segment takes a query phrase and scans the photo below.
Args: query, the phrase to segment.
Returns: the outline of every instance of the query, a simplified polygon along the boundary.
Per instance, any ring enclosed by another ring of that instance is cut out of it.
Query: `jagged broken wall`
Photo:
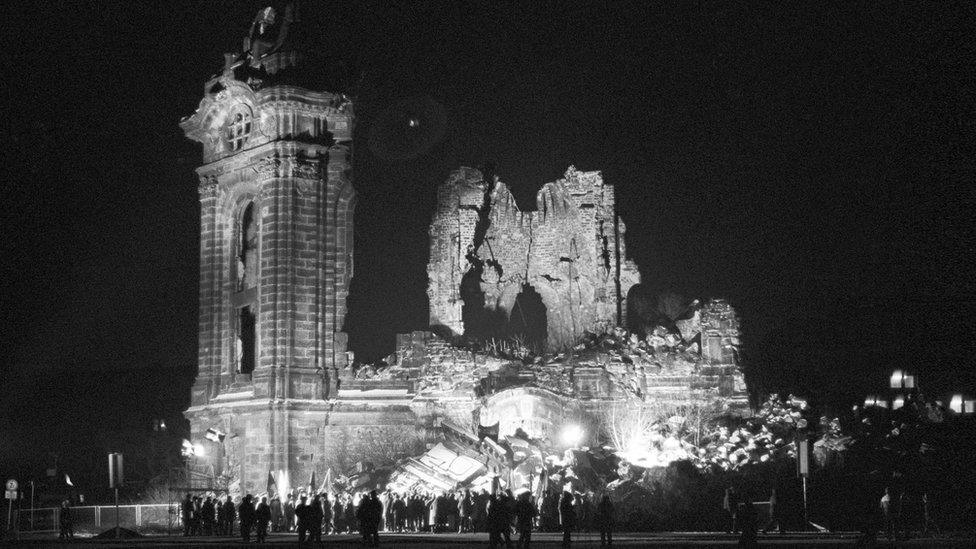
[[[438,207],[430,228],[429,297],[431,327],[455,335],[504,337],[510,335],[514,320],[543,325],[546,343],[553,349],[573,344],[585,332],[602,333],[622,323],[627,292],[640,279],[636,264],[626,259],[624,240],[625,226],[615,215],[614,187],[605,184],[599,172],[582,172],[570,167],[562,179],[544,185],[536,195],[536,210],[521,211],[506,184],[473,168],[458,168],[438,190]],[[544,318],[534,319],[525,304],[532,300],[542,303]],[[539,326],[522,326],[530,330]]]

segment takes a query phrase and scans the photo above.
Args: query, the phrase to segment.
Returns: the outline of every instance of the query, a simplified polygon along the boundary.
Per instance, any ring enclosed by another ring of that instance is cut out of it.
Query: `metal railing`
[[[146,534],[156,533],[161,534],[174,532],[181,528],[179,507],[178,503],[163,504],[120,505],[118,509],[119,515],[119,526]],[[71,507],[72,526],[75,533],[82,535],[94,535],[116,526],[116,507],[112,505],[86,506]],[[16,511],[15,523],[20,532],[55,533],[60,532],[60,507],[47,508],[23,509]]]

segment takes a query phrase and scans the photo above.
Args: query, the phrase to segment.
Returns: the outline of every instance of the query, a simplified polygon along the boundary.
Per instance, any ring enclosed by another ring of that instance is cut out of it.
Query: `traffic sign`
[[[18,482],[14,479],[8,479],[6,482],[6,490],[9,491],[16,491],[18,488]]]
[[[17,499],[17,493],[16,491],[6,490],[5,493],[5,499],[12,500]]]

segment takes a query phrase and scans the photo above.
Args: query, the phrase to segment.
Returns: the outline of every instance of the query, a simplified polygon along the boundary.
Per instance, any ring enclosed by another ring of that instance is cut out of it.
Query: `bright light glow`
[[[904,378],[904,382],[903,384],[905,388],[910,389],[914,389],[916,380],[914,375],[906,375]]]
[[[184,439],[182,442],[181,455],[184,457],[188,457],[194,455],[195,451],[194,447],[189,440]]]
[[[560,440],[565,446],[576,447],[582,442],[584,434],[583,430],[578,424],[570,424],[563,427],[560,436]]]
[[[892,408],[895,409],[899,409],[903,407],[905,402],[904,398],[900,396],[895,398],[892,404]]]
[[[194,455],[199,456],[204,456],[205,454],[205,449],[203,445],[199,443],[193,445]]]
[[[952,396],[950,401],[949,408],[953,411],[957,413],[963,413],[963,405],[964,403],[962,395],[957,394]]]
[[[896,370],[891,374],[890,385],[891,388],[901,388],[903,379],[904,378],[904,374],[902,370]]]

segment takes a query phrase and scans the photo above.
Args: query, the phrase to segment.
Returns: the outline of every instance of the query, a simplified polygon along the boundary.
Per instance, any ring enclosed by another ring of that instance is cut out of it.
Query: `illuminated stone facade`
[[[204,97],[195,113],[180,123],[187,136],[203,145],[204,165],[198,168],[201,215],[200,263],[199,372],[192,389],[191,406],[187,412],[194,441],[210,446],[205,463],[233,483],[235,491],[262,491],[269,470],[290,479],[306,479],[327,454],[346,451],[329,447],[330,441],[346,438],[345,427],[397,422],[396,409],[384,411],[382,420],[363,413],[346,414],[334,402],[340,369],[347,365],[346,335],[343,330],[349,284],[353,273],[353,218],[355,199],[351,171],[353,104],[344,94],[308,88],[321,82],[317,61],[307,55],[294,38],[297,33],[289,8],[279,13],[270,8],[259,12],[240,52],[226,55],[223,72],[206,83]],[[227,434],[222,444],[207,442],[203,437],[210,427]]]
[[[719,407],[742,406],[746,399],[733,350],[739,333],[732,309],[712,302],[684,328],[690,336],[638,341],[620,330],[627,292],[640,279],[635,265],[626,259],[623,224],[615,215],[614,191],[597,172],[570,170],[538,191],[535,211],[520,211],[506,185],[477,170],[461,168],[438,190],[438,208],[431,225],[430,326],[442,335],[512,335],[513,316],[537,322],[550,349],[565,349],[591,338],[568,355],[545,355],[529,366],[516,359],[467,350],[429,332],[399,335],[394,363],[386,368],[352,368],[343,329],[353,265],[353,216],[355,204],[351,165],[354,112],[351,99],[335,91],[322,62],[302,50],[290,9],[259,11],[240,52],[226,55],[224,70],[206,83],[199,109],[180,123],[187,136],[203,145],[203,164],[198,170],[201,214],[198,372],[187,413],[193,442],[204,446],[207,454],[190,465],[224,478],[233,494],[264,492],[269,471],[275,475],[279,488],[306,485],[313,472],[321,479],[330,467],[341,473],[362,459],[383,463],[421,452],[443,418],[473,431],[476,422],[504,416],[504,429],[522,427],[549,438],[562,422],[597,415],[602,407],[625,396],[678,405],[703,402]],[[535,293],[542,316],[532,317],[518,299]],[[208,429],[224,434],[221,441],[205,440]],[[691,342],[700,334],[705,353]]]
[[[570,166],[563,178],[545,185],[537,192],[535,210],[521,211],[507,186],[490,174],[466,167],[455,171],[438,190],[438,207],[430,227],[429,297],[431,326],[451,335],[466,335],[478,338],[512,336],[512,326],[523,320],[526,311],[513,312],[522,296],[536,294],[545,315],[536,322],[545,326],[544,338],[551,349],[572,346],[583,333],[602,333],[624,324],[627,291],[641,279],[635,264],[626,258],[624,223],[615,215],[615,198],[613,186],[605,184],[599,172],[581,172]],[[517,326],[516,330],[532,332],[533,327]]]

